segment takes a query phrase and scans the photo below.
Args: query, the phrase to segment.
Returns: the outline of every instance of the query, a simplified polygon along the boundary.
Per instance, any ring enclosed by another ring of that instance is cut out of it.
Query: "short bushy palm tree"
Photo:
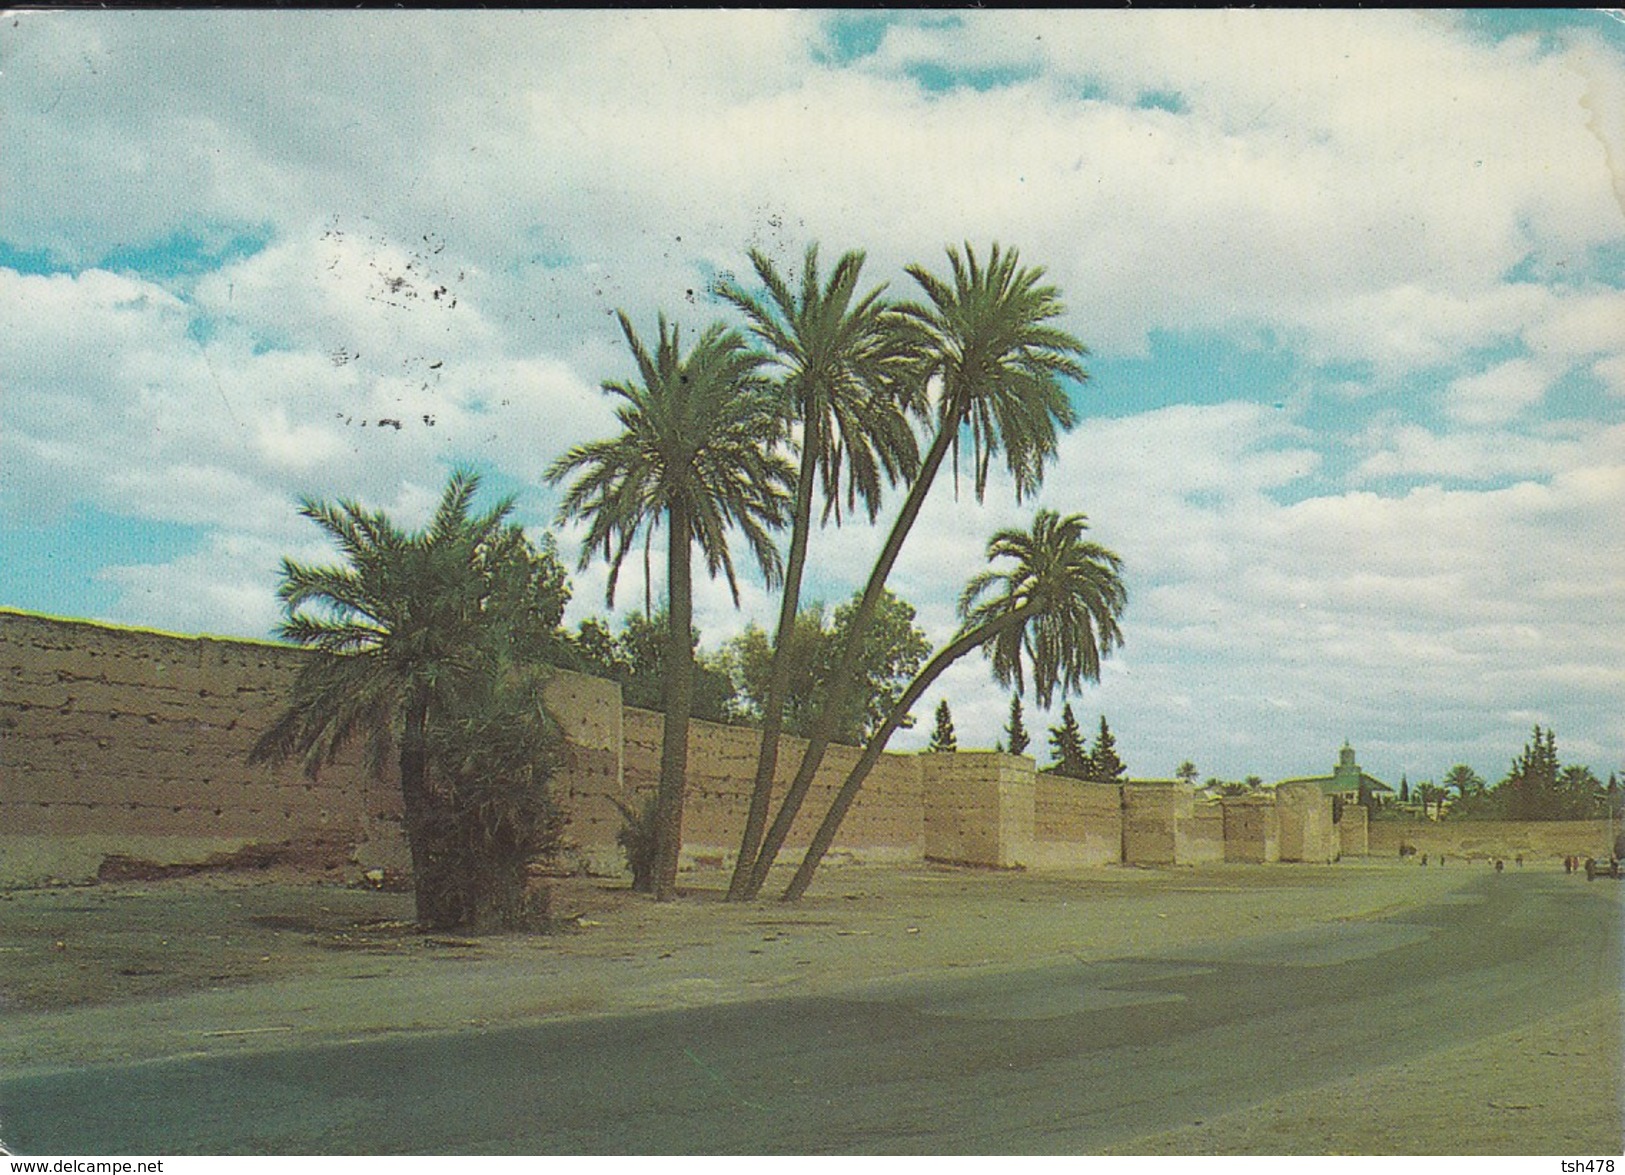
[[[887,579],[943,462],[954,453],[956,484],[962,433],[971,441],[974,493],[980,502],[986,488],[992,458],[1002,453],[1020,501],[1036,490],[1056,448],[1058,430],[1070,429],[1077,419],[1064,381],[1087,378],[1079,360],[1087,352],[1082,343],[1053,324],[1065,312],[1056,289],[1043,283],[1043,269],[1020,266],[1018,252],[993,246],[985,265],[967,243],[964,253],[948,248],[952,277],[946,281],[915,265],[907,269],[927,295],[927,303],[899,305],[897,312],[922,354],[921,376],[935,391],[935,434],[865,587],[846,650],[839,661],[801,763],[759,851],[745,896],[758,894],[824,757],[836,717],[853,685],[855,657]]]
[[[1471,796],[1482,793],[1485,789],[1485,782],[1469,765],[1457,764],[1444,776],[1444,788],[1455,790],[1459,799],[1465,799]]]
[[[925,666],[865,749],[840,789],[784,896],[787,901],[801,897],[863,783],[905,715],[944,670],[973,649],[985,648],[999,684],[1025,692],[1025,666],[1030,665],[1035,695],[1046,708],[1058,687],[1063,695],[1080,690],[1084,680],[1098,681],[1102,658],[1123,642],[1118,620],[1127,601],[1119,556],[1082,536],[1088,525],[1083,515],[1062,516],[1047,510],[1037,512],[1031,531],[1000,530],[988,544],[988,559],[1009,561],[1003,568],[984,571],[967,583],[958,607],[964,622],[958,635]]]
[[[914,368],[916,356],[907,336],[898,330],[878,287],[859,298],[857,290],[865,254],[847,251],[838,261],[824,286],[820,282],[817,245],[806,249],[798,295],[765,254],[753,249],[749,255],[768,298],[758,298],[729,283],[719,291],[744,313],[755,336],[769,348],[778,373],[777,385],[786,416],[801,429],[789,550],[766,692],[762,707],[762,731],[748,814],[729,894],[734,899],[745,891],[769,811],[785,708],[788,702],[800,595],[817,492],[821,485],[824,522],[842,520],[842,474],[846,478],[845,505],[849,511],[861,502],[872,522],[881,504],[883,485],[914,477],[919,453],[907,413],[919,407]]]
[[[384,514],[348,501],[303,500],[299,512],[323,528],[345,559],[341,566],[313,566],[284,558],[279,595],[289,615],[278,631],[283,637],[325,654],[307,662],[296,679],[290,704],[251,751],[255,762],[301,755],[312,772],[354,739],[365,738],[374,762],[396,746],[406,830],[412,856],[418,921],[429,926],[456,925],[468,919],[432,842],[432,827],[443,822],[431,785],[431,727],[452,715],[466,721],[497,682],[514,669],[514,651],[536,655],[551,636],[567,598],[561,571],[507,519],[514,503],[508,498],[482,514],[470,515],[480,478],[461,469],[453,474],[427,529],[405,532]]]
[[[577,446],[549,467],[545,477],[555,483],[578,473],[560,503],[560,519],[588,521],[580,560],[584,569],[599,552],[611,563],[606,599],[612,605],[620,568],[641,534],[646,542],[662,524],[667,532],[668,642],[661,771],[656,803],[654,894],[662,900],[675,894],[687,760],[687,735],[693,701],[692,550],[697,544],[710,575],[724,574],[737,605],[738,585],[727,532],[738,530],[770,585],[776,584],[781,566],[770,532],[783,522],[792,468],[775,450],[784,426],[776,399],[759,373],[764,357],[749,349],[743,336],[719,323],[706,330],[685,355],[679,329],[660,316],[658,345],[651,353],[623,313],[619,321],[638,368],[638,380],[606,383],[603,390],[622,399],[616,413],[623,430],[617,437]]]

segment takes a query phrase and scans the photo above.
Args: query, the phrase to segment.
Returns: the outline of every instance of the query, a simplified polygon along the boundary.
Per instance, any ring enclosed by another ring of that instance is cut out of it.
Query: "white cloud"
[[[1452,383],[1447,395],[1447,409],[1456,420],[1469,425],[1502,425],[1540,402],[1551,382],[1551,375],[1529,360],[1515,359],[1485,371],[1458,379]]]
[[[1623,440],[1617,413],[1550,421],[1578,372],[1625,396],[1619,278],[1596,263],[1625,230],[1618,49],[1594,35],[1487,40],[1445,14],[1230,11],[1207,13],[965,13],[890,27],[877,53],[844,69],[815,60],[829,18],[817,13],[34,13],[7,32],[4,241],[73,267],[191,237],[208,256],[240,232],[269,239],[256,255],[165,275],[0,276],[5,509],[50,518],[73,506],[203,527],[204,549],[167,564],[109,569],[131,618],[177,627],[263,626],[277,552],[311,540],[291,507],[299,492],[358,497],[410,516],[428,509],[451,461],[469,461],[528,487],[567,446],[615,429],[599,380],[629,373],[614,308],[648,333],[660,308],[695,326],[722,312],[705,285],[755,244],[790,265],[808,241],[871,248],[867,274],[912,297],[904,261],[940,270],[945,242],[1005,240],[1048,269],[1071,310],[1065,325],[1103,356],[1147,355],[1152,332],[1195,333],[1362,373],[1327,375],[1353,422],[1343,435],[1315,429],[1316,375],[1275,410],[1246,399],[1089,420],[1064,441],[1040,504],[1089,514],[1096,538],[1124,554],[1130,582],[1129,642],[1078,712],[1109,715],[1131,766],[1165,775],[1184,757],[1223,774],[1317,769],[1284,751],[1357,738],[1368,767],[1397,774],[1449,749],[1486,772],[1529,713],[1585,728],[1575,753],[1618,745],[1618,519]],[[891,580],[938,641],[954,629],[953,600],[994,530],[1031,517],[997,478],[983,507],[953,500],[945,471]],[[881,523],[816,534],[809,595],[840,603],[863,581],[900,494]],[[943,678],[965,741],[993,741],[1006,709],[974,659]],[[773,610],[758,581],[746,576],[743,611],[701,575],[695,613],[710,645]],[[1012,68],[1024,81],[930,95],[909,70]],[[577,578],[572,618],[601,607],[602,563]],[[1399,497],[1363,492],[1390,477],[1433,483]],[[526,495],[526,521],[544,522],[556,490]],[[641,601],[640,567],[626,568],[621,610]]]

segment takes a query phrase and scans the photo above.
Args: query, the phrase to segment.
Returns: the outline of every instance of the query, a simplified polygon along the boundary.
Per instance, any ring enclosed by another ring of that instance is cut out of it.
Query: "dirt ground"
[[[0,893],[0,1070],[12,1076],[93,1064],[231,1052],[301,1044],[823,992],[961,968],[1008,968],[1070,956],[1087,962],[1254,933],[1374,918],[1447,896],[1478,875],[1474,868],[1426,869],[1381,860],[1328,867],[1231,865],[1163,870],[1108,868],[1058,874],[858,866],[832,867],[800,905],[724,903],[725,873],[686,874],[683,900],[662,905],[629,893],[623,881],[569,877],[550,882],[560,931],[550,935],[421,935],[412,930],[410,896],[314,883],[277,870]],[[1538,1118],[1541,1154],[1567,1139],[1596,1139],[1598,1112],[1621,1116],[1621,1007],[1617,995],[1495,1038],[1136,1143],[1127,1153],[1303,1153],[1293,1139],[1316,1138],[1316,1152],[1450,1154],[1464,1149],[1459,1139],[1505,1139],[1514,1154]],[[1518,1096],[1507,1095],[1506,1070],[1518,1073]]]

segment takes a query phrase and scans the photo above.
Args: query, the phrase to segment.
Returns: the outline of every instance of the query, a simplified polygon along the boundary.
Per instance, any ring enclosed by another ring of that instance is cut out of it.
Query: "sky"
[[[1345,739],[1377,778],[1437,779],[1459,761],[1497,781],[1538,724],[1555,730],[1562,761],[1625,770],[1625,26],[1616,11],[855,12],[16,12],[0,28],[0,605],[177,631],[265,637],[276,628],[279,559],[333,555],[295,508],[299,496],[350,497],[420,523],[455,465],[472,466],[575,566],[581,528],[559,526],[544,469],[571,446],[616,432],[604,382],[634,375],[614,311],[652,335],[661,312],[695,332],[734,312],[711,291],[758,247],[793,272],[807,244],[866,251],[865,284],[918,297],[906,264],[945,273],[947,245],[1014,246],[1061,290],[1065,328],[1089,345],[1089,381],[1069,389],[1079,414],[1036,498],[1018,504],[1007,476],[978,504],[941,477],[890,581],[938,645],[955,632],[954,602],[997,528],[1027,524],[1037,506],[1087,514],[1093,538],[1121,554],[1129,595],[1122,646],[1073,704],[1086,731],[1106,716],[1133,777],[1168,777],[1188,759],[1205,779],[1328,773]],[[943,676],[894,748],[922,746],[938,699],[949,699],[962,747],[993,746],[1009,706],[980,656]],[[838,604],[862,584],[898,493],[880,521],[815,533],[807,597]],[[777,610],[758,579],[742,583],[742,606],[700,575],[695,614],[707,650]],[[569,621],[607,612],[602,561],[574,574]],[[624,577],[615,616],[642,606],[642,576]],[[1036,752],[1056,716],[1026,701]]]

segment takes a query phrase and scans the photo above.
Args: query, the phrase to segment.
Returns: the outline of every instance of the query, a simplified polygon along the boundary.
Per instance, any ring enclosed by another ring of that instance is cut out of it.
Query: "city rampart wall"
[[[1446,819],[1442,821],[1402,821],[1378,819],[1369,825],[1369,853],[1374,857],[1397,857],[1400,844],[1414,846],[1419,852],[1460,858],[1485,859],[1502,858],[1510,863],[1521,853],[1527,861],[1561,861],[1565,856],[1604,857],[1610,852],[1609,822],[1605,819],[1550,822],[1457,820]]]
[[[184,865],[269,846],[294,846],[303,864],[351,872],[379,865],[405,868],[399,792],[392,761],[369,767],[359,743],[308,775],[299,763],[249,765],[248,752],[284,705],[307,651],[272,643],[177,635],[0,610],[0,885],[93,878],[112,860]],[[1007,868],[1074,868],[1116,863],[1178,865],[1221,860],[1331,860],[1339,833],[1316,796],[1304,809],[1257,799],[1240,806],[1197,803],[1188,785],[1174,782],[1086,783],[1038,772],[1030,758],[993,752],[881,755],[839,832],[831,857],[896,862],[933,859]],[[597,870],[620,871],[621,803],[635,809],[657,789],[663,720],[659,713],[624,706],[616,683],[558,670],[547,687],[547,701],[566,738],[564,765],[554,781],[575,860]],[[731,866],[748,804],[759,738],[754,730],[695,721],[690,728],[688,796],[684,818],[684,862],[688,867]],[[1455,852],[1598,853],[1607,847],[1602,825],[1395,825],[1378,822],[1368,834],[1372,854],[1396,854],[1399,837]],[[786,863],[805,845],[861,752],[832,745],[787,840]],[[805,743],[786,737],[779,758],[775,805],[799,764]]]

